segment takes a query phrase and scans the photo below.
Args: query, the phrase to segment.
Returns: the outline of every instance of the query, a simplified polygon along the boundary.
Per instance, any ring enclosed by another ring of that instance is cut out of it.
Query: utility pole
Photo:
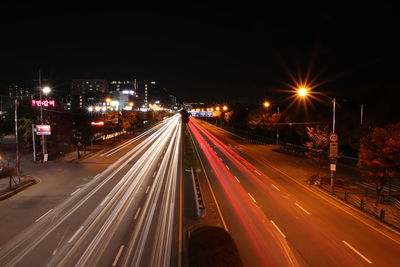
[[[280,126],[277,126],[276,140],[276,144],[279,145],[279,128],[278,127]],[[279,105],[277,108],[277,114],[280,114]]]
[[[330,182],[331,192],[335,191],[334,190],[334,171],[336,171],[336,161],[335,164],[330,164],[331,177]],[[337,99],[333,98],[333,112],[332,129],[332,133],[335,134],[335,130],[336,116],[336,100]]]
[[[361,109],[360,114],[361,112],[360,117],[360,124],[362,127],[363,121],[363,115],[364,109],[364,105],[361,105]]]
[[[18,133],[18,115],[17,111],[18,107],[18,100],[16,96],[15,101],[15,127],[16,151],[16,169],[18,181],[18,183],[22,182],[20,180],[20,165],[19,150]]]
[[[42,162],[45,162],[45,155],[47,154],[46,149],[46,139],[45,135],[41,135],[42,151]],[[39,68],[39,85],[40,99],[41,104],[42,102],[42,89],[41,72]],[[40,105],[40,117],[42,126],[44,124],[43,117],[43,112],[42,105]]]

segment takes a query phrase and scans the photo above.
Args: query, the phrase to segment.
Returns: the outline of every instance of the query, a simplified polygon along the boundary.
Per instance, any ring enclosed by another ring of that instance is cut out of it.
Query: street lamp
[[[228,108],[225,104],[225,106],[223,106],[223,110],[225,111],[229,109]]]
[[[333,115],[332,116],[332,133],[335,134],[336,116],[336,99],[334,98],[329,97],[328,95],[324,94],[321,93],[321,95],[331,100],[332,104]],[[305,97],[309,95],[308,89],[304,88],[299,88],[297,91],[297,95],[299,95],[301,97]],[[331,164],[331,191],[333,192],[334,182],[334,171],[336,168],[337,167],[333,166],[332,165],[335,165],[337,163],[333,163]]]
[[[46,95],[50,93],[51,92],[51,88],[48,86],[46,86],[42,88],[42,92]]]
[[[309,94],[308,93],[309,90],[303,87],[301,89],[300,87],[297,91],[297,94],[301,97],[305,97]]]
[[[268,108],[270,105],[271,104],[267,101],[266,100],[263,104],[264,107]]]

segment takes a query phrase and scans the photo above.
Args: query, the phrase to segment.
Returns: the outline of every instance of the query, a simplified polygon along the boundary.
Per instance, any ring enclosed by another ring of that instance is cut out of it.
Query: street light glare
[[[229,108],[227,106],[223,106],[223,110],[225,111]]]
[[[307,95],[308,94],[308,90],[304,88],[299,88],[297,92],[299,96],[303,97]]]
[[[265,106],[263,107],[269,107],[270,105],[271,104],[267,101],[266,102],[265,101],[263,105]]]
[[[42,92],[45,94],[47,94],[51,92],[51,88],[48,86],[42,88]]]

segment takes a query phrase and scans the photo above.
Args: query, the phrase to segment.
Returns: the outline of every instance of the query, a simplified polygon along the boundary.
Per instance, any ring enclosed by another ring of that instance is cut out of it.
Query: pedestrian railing
[[[382,205],[377,205],[376,200],[374,199],[370,199],[362,192],[356,192],[334,191],[332,192],[329,184],[319,183],[318,186],[325,191],[329,193],[338,199],[377,219],[383,223],[397,230],[400,230],[400,210],[394,209],[386,208]],[[400,205],[400,202],[397,203]]]

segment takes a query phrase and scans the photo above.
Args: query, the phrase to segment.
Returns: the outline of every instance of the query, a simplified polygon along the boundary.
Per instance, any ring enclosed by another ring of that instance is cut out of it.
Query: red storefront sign
[[[36,125],[36,126],[35,130],[37,135],[51,135],[51,129],[50,125]]]
[[[38,107],[55,107],[55,100],[31,100],[31,105],[35,107],[35,106]]]

